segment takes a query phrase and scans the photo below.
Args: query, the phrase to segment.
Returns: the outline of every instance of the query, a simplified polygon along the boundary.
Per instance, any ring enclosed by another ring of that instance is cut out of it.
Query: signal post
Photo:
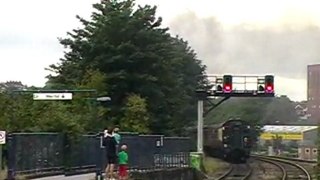
[[[215,75],[206,75],[210,82],[210,89],[201,89],[196,91],[198,99],[198,116],[197,139],[197,153],[202,155],[203,151],[203,120],[206,115],[225,101],[231,97],[274,97],[275,93],[274,92],[274,75],[257,76],[249,75],[250,76],[238,75],[225,75],[221,76]],[[203,102],[209,99],[211,97],[223,97],[220,101],[214,104],[210,101],[207,102],[211,105],[207,111],[204,111]]]

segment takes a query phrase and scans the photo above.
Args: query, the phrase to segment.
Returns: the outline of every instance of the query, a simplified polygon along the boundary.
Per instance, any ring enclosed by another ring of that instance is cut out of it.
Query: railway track
[[[284,180],[291,179],[312,180],[312,178],[309,172],[303,167],[296,162],[290,161],[285,159],[272,157],[260,156],[251,156],[255,159],[258,160],[275,165],[276,166],[281,170],[282,174],[282,175],[281,179]]]
[[[279,159],[283,159],[286,160],[299,162],[304,163],[316,164],[318,162],[314,160],[306,160],[295,158],[284,157],[278,156],[267,156],[270,157]]]
[[[224,174],[217,178],[215,179],[218,180],[248,180],[250,177],[252,173],[252,169],[250,165],[248,164],[231,164],[229,170],[224,173]]]

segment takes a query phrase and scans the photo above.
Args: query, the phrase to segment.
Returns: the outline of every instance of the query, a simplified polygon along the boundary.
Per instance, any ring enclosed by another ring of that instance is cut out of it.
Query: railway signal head
[[[227,93],[230,93],[232,90],[232,76],[230,75],[224,75],[223,78],[223,91]]]
[[[257,85],[258,83],[258,90],[257,88],[259,94],[260,93],[265,93],[265,79],[261,79],[263,78],[259,79],[258,80]]]
[[[215,84],[216,82],[216,92],[220,92],[219,93],[223,92],[223,86],[222,88],[223,84],[223,79],[221,78],[217,78]]]
[[[259,84],[258,90],[259,92],[263,92],[264,90],[264,86],[260,85]]]
[[[270,75],[266,75],[268,76],[265,76],[265,92],[268,93],[273,93],[274,91],[274,76]]]

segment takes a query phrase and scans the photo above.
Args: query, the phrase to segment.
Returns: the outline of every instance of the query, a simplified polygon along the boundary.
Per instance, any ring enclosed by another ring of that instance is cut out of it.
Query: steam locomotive
[[[249,123],[240,119],[231,119],[219,124],[207,126],[203,127],[203,143],[204,153],[209,156],[221,159],[231,163],[245,163],[249,157],[254,139],[253,134],[254,129],[249,125]],[[196,133],[193,133],[193,138],[196,138]]]

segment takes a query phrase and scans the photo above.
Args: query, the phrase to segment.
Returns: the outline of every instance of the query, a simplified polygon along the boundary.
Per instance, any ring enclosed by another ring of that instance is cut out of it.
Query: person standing
[[[107,166],[105,170],[105,176],[106,180],[115,180],[113,176],[114,168],[115,162],[116,164],[117,156],[116,147],[117,143],[113,135],[113,128],[109,128],[106,132],[104,139],[104,143],[106,151],[107,161]]]
[[[119,145],[121,140],[121,135],[120,137],[119,130],[121,130],[117,127],[115,128],[114,129],[114,134],[113,134],[118,145]]]
[[[128,155],[126,151],[127,151],[127,147],[126,145],[122,145],[121,147],[121,151],[118,153],[119,163],[119,180],[127,180],[128,176]]]

